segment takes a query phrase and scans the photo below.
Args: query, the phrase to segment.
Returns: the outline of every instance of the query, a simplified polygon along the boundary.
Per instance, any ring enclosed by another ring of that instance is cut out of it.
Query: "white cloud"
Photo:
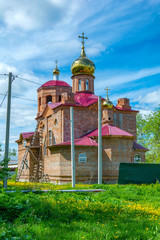
[[[152,92],[150,92],[143,98],[143,102],[148,103],[153,103],[157,105],[158,104],[160,104],[160,88]]]
[[[38,27],[38,25],[39,25],[37,21],[33,20],[26,12],[22,11],[22,9],[18,11],[15,10],[14,12],[10,10],[11,11],[6,11],[4,16],[4,20],[6,24],[10,27],[18,27],[24,30],[32,30]]]
[[[98,73],[97,75],[98,81],[95,81],[95,83],[97,90],[101,88],[102,84],[104,87],[106,84],[106,82],[109,86],[110,87],[120,86],[122,84],[127,83],[140,79],[158,74],[160,73],[160,66],[157,66],[157,67],[145,69],[142,69],[138,71],[132,72],[128,72],[128,71],[121,73],[122,72],[117,70],[109,71],[103,71]],[[104,80],[104,76],[106,76],[105,78]]]

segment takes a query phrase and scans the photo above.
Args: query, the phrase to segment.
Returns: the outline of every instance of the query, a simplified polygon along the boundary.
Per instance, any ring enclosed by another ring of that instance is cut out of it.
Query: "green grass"
[[[11,239],[28,239],[55,240],[68,239],[72,240],[85,239],[109,240],[113,239],[142,240],[160,239],[160,185],[157,184],[153,185],[99,185],[91,185],[90,188],[102,188],[106,190],[105,192],[95,193],[62,193],[54,191],[47,193],[22,193],[18,192],[14,193],[7,193],[1,189],[0,198],[0,239],[10,240]],[[47,185],[52,189],[57,189],[58,187],[51,184]],[[61,188],[69,188],[70,185],[66,186],[58,186]],[[44,183],[42,186],[38,185],[38,188],[44,189]],[[77,188],[85,188],[85,186],[77,185]]]

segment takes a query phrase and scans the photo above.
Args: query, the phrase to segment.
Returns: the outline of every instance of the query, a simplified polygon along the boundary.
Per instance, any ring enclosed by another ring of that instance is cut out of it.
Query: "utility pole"
[[[71,136],[71,166],[72,182],[72,187],[75,187],[75,158],[74,143],[74,120],[73,107],[70,107],[70,128],[71,132],[70,130]]]
[[[101,96],[98,96],[98,184],[102,184],[102,131],[101,116]]]
[[[5,150],[4,165],[4,169],[7,168],[8,168],[8,164],[9,150],[9,141],[10,125],[10,119],[11,103],[11,90],[12,78],[12,74],[10,71],[8,81],[8,92],[7,109],[7,113],[6,124],[6,128],[5,145]],[[5,174],[3,182],[3,186],[6,190],[7,188],[7,180],[8,176],[5,170]]]

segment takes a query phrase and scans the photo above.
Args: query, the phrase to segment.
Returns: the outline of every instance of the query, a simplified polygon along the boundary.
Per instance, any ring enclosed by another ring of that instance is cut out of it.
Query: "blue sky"
[[[132,107],[139,110],[142,114],[147,114],[160,104],[160,29],[159,25],[160,21],[160,0],[122,0],[42,0],[34,0],[30,1],[26,0],[8,0],[0,2],[0,74],[7,73],[11,71],[16,75],[42,84],[47,81],[52,79],[52,71],[54,67],[54,60],[58,58],[58,66],[60,70],[60,79],[66,81],[71,84],[71,74],[70,67],[73,61],[80,55],[81,47],[79,36],[83,31],[88,38],[86,42],[86,54],[96,64],[95,79],[95,93],[104,97],[106,96],[104,89],[107,85],[111,89],[110,93],[110,99],[116,104],[117,99],[121,97],[126,97],[130,98]],[[37,95],[36,90],[39,86],[16,78],[12,85],[12,95],[30,99],[35,101],[28,101],[20,99],[12,98],[11,126],[10,137],[10,147],[16,147],[15,140],[18,139],[20,132],[33,131],[36,123],[34,119],[37,111],[37,104],[36,106]],[[6,100],[0,109],[0,142],[4,144],[5,134],[6,104]],[[0,94],[6,93],[7,88],[7,77],[2,75],[0,78]],[[0,104],[4,96],[0,95]]]

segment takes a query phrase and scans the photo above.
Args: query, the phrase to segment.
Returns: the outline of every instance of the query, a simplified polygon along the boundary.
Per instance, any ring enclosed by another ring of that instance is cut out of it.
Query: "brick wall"
[[[74,107],[74,137],[77,138],[97,128],[98,126],[98,112],[95,110],[90,110],[90,109],[86,107],[82,108],[78,107]],[[64,138],[63,141],[67,141],[70,140],[70,109],[71,108],[68,107],[64,108],[64,113],[63,117],[64,125],[63,123],[64,128],[63,133]]]

